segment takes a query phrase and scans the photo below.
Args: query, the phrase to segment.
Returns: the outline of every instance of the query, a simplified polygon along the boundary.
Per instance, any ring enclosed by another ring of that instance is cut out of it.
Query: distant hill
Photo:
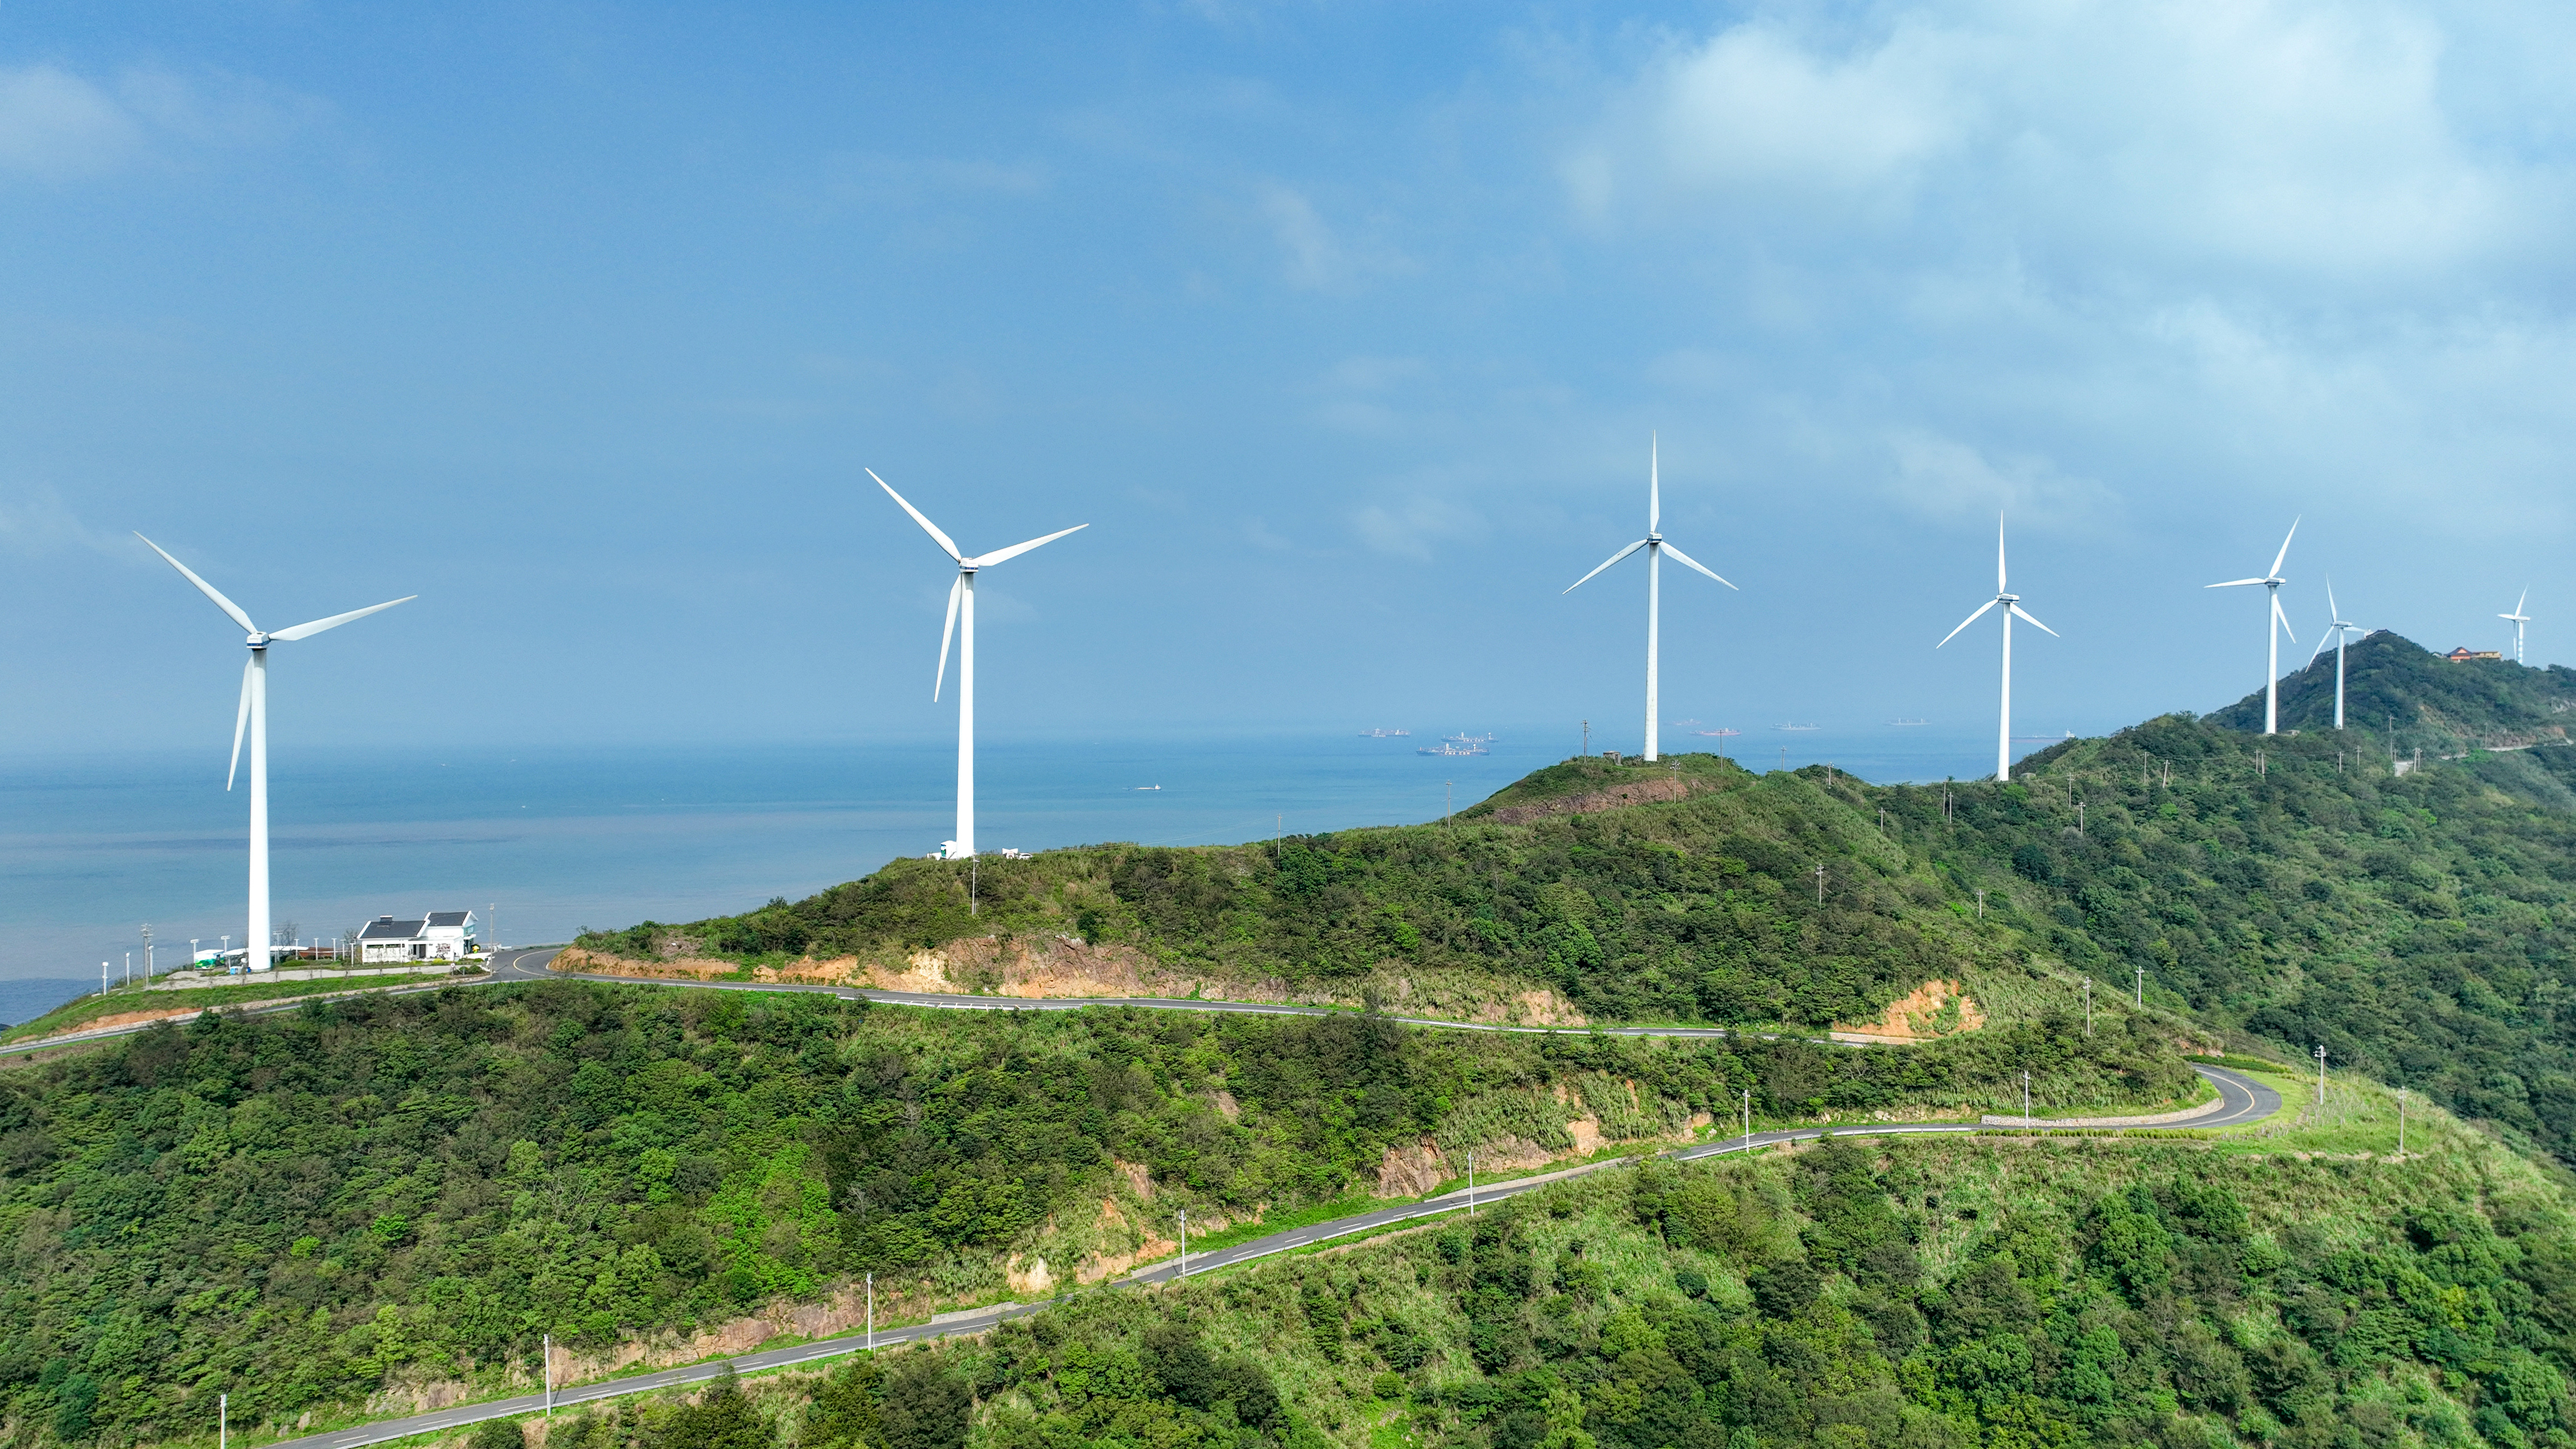
[[[2508,660],[2450,661],[2390,631],[2378,631],[2346,647],[2346,731],[2368,734],[2383,753],[2390,748],[2392,729],[2396,754],[2452,755],[2471,747],[2510,747],[2567,739],[2567,726],[2576,719],[2576,671],[2563,666],[2527,667]],[[2279,725],[2282,730],[2323,731],[2333,727],[2336,661],[2331,647],[2280,683]],[[2209,722],[2229,729],[2260,731],[2264,716],[2264,693],[2259,688],[2234,704],[2205,716]]]
[[[1874,786],[1822,767],[1757,775],[1704,754],[1645,763],[1574,759],[1540,770],[1444,823],[1368,829],[1230,847],[1091,846],[983,864],[972,914],[964,862],[895,861],[870,878],[735,917],[585,935],[588,951],[648,963],[680,953],[793,972],[827,957],[888,974],[938,954],[959,986],[995,951],[1053,957],[1071,949],[1151,964],[1178,994],[1282,993],[1355,1002],[1375,991],[1413,1011],[1457,1011],[1420,993],[1440,981],[1485,981],[1488,1002],[1551,991],[1595,1022],[1662,1020],[1751,1026],[1910,1021],[1931,982],[1961,982],[1992,1024],[1967,1036],[2080,1024],[2085,976],[2098,1014],[2141,988],[2166,1040],[2262,1042],[2295,1057],[2314,1047],[2575,1158],[2576,984],[2576,748],[2497,749],[2562,736],[2556,700],[2576,695],[2566,671],[2448,662],[2384,633],[2350,651],[2353,711],[2401,712],[2400,747],[2425,746],[2423,767],[2399,778],[2369,734],[2331,732],[2331,660],[2291,682],[2287,738],[2249,735],[2241,705],[2213,720],[2174,715],[2030,756],[2009,785]]]

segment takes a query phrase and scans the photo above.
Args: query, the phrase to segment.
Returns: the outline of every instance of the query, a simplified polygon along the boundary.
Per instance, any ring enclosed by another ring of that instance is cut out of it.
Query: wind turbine
[[[1650,499],[1648,536],[1619,551],[1565,590],[1566,594],[1641,548],[1647,549],[1649,586],[1646,667],[1644,758],[1649,762],[1659,758],[1658,687],[1660,560],[1664,555],[1731,588],[1736,587],[1665,540],[1660,533],[1659,443],[1650,440]]]
[[[267,779],[267,650],[272,643],[297,641],[410,600],[410,596],[271,632],[260,630],[243,609],[137,531],[139,537],[246,632],[249,654],[243,675],[227,789],[231,789],[239,768],[245,729],[250,741],[250,794],[248,908],[245,965],[268,966],[271,937]]]
[[[2289,633],[2293,643],[2297,640],[2278,601],[2278,589],[2286,581],[2279,575],[2299,520],[2294,517],[2294,522],[2266,576],[2224,582],[2205,586],[2211,588],[2264,585],[2270,593],[2270,602],[2267,635],[2269,648],[2266,696],[2265,735],[2277,734],[2278,637],[2282,633]]]
[[[1999,603],[2005,610],[2002,621],[2001,711],[1999,722],[1997,781],[2002,784],[2010,779],[2011,663],[2012,620],[2016,617],[2056,637],[2055,632],[2020,607],[2018,595],[2008,592],[2003,520],[1999,513],[1998,534],[1998,593],[1951,631],[1935,648],[1940,648]]]
[[[974,832],[974,588],[976,572],[1026,553],[1089,525],[1079,525],[983,555],[963,556],[950,538],[870,469],[868,473],[958,566],[959,573],[951,591],[934,689],[934,701],[941,693],[951,637],[957,634],[962,612],[963,628],[958,651],[961,679],[959,709],[956,839],[943,843],[942,858],[965,859],[976,855]]]
[[[2339,607],[2335,602],[2329,574],[2328,586],[2331,621],[2329,631],[2337,653],[2334,728],[2339,732],[2345,728],[2345,646],[2347,633],[2369,633],[2363,627],[2341,619]],[[2319,645],[2312,652],[2312,661],[2325,645],[2326,639],[2321,637]]]
[[[2529,591],[2526,587],[2513,612],[2498,616],[2515,624],[2516,664],[2524,663],[2524,629],[2531,617],[2522,612],[2527,600]]]

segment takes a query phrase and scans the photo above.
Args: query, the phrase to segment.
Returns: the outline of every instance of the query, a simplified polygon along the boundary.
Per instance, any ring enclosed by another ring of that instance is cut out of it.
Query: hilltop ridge
[[[2565,743],[2569,721],[2576,718],[2576,671],[2561,665],[2530,667],[2505,659],[2454,661],[2383,629],[2348,645],[2345,651],[2345,717],[2348,731],[2376,742],[2388,754],[2446,755],[2470,748],[2517,748],[2543,742]],[[2331,729],[2334,720],[2335,658],[2331,645],[2279,683],[2278,719],[2281,730],[2306,732]],[[2260,731],[2264,716],[2264,693],[2260,688],[2204,718],[2225,728]]]

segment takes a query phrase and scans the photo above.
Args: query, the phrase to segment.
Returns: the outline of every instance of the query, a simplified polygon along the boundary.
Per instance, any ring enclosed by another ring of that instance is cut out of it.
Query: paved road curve
[[[1637,1164],[1639,1157],[1622,1157],[1390,1207],[1281,1232],[1140,1270],[1111,1286],[1160,1283],[1422,1218],[1480,1207],[1557,1181]],[[1337,1014],[1323,1008],[1159,998],[1031,999],[933,995],[799,984],[687,983],[583,974],[575,978],[629,984],[688,985],[708,989],[822,992],[845,998],[940,1009],[1058,1011],[1118,1005],[1147,1009],[1313,1016]],[[930,1323],[880,1329],[734,1357],[728,1361],[739,1373],[752,1373],[956,1334],[976,1334],[1049,1305],[1007,1304],[941,1316]],[[546,1411],[544,1394],[466,1404],[278,1442],[265,1449],[345,1449]],[[2231,1070],[2194,1064],[2222,1095],[2218,1110],[2180,1125],[2197,1128],[2239,1125],[2269,1117],[2283,1106],[2277,1092]],[[553,1394],[554,1408],[702,1382],[715,1377],[724,1364],[709,1362],[565,1388]],[[452,984],[557,980],[572,974],[547,970],[557,947],[496,951],[489,975],[390,990],[404,992],[445,989]],[[1739,1135],[1658,1155],[1676,1160],[1693,1160],[1822,1137],[1823,1128],[1800,1128]],[[1831,1130],[1841,1136],[1899,1136],[2001,1131],[1970,1123],[1842,1124]],[[1608,1029],[1608,1035],[1721,1039],[1742,1034],[1711,1028],[1643,1027]],[[1400,1017],[1392,1019],[1431,1028],[1544,1033],[1548,1028],[1508,1027]],[[140,1032],[148,1022],[52,1039],[44,1046],[59,1046]],[[302,1000],[230,1009],[256,1014],[295,1009]]]

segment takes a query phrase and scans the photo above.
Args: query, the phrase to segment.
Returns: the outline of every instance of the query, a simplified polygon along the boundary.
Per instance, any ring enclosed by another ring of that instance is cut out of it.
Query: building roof
[[[446,912],[432,912],[427,915],[426,925],[433,928],[444,927],[462,927],[469,923],[472,913],[468,911],[450,911]]]
[[[388,915],[367,924],[360,933],[360,940],[409,940],[419,936],[425,924],[422,920],[396,920]]]

